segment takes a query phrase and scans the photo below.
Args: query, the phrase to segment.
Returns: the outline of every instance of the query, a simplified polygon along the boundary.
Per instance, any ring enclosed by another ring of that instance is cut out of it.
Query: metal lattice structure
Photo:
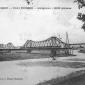
[[[24,48],[28,48],[33,47],[31,48],[43,47],[43,48],[46,47],[51,47],[49,48],[53,47],[60,48],[65,48],[66,44],[67,43],[62,42],[59,38],[55,37],[51,37],[43,41],[37,41],[27,40],[26,42],[23,46]]]

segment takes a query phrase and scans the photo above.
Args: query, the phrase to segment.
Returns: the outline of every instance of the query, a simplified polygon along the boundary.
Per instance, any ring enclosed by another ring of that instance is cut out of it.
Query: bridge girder
[[[62,42],[59,38],[55,37],[51,37],[43,41],[37,41],[27,40],[27,41],[24,45],[23,47],[25,48],[32,47],[59,47],[64,48],[66,44],[67,43]]]

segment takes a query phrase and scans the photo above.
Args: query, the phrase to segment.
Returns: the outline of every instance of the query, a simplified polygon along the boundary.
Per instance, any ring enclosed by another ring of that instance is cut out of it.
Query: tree
[[[26,1],[28,5],[33,4],[32,1],[34,0],[26,0]]]
[[[78,4],[78,8],[80,9],[85,6],[85,0],[76,0],[73,2],[77,2]]]
[[[82,29],[84,29],[85,32],[85,14],[83,13],[78,13],[78,14],[77,18],[83,22]],[[78,9],[81,10],[84,6],[85,8],[85,0],[75,0],[74,3],[75,1],[78,5]]]

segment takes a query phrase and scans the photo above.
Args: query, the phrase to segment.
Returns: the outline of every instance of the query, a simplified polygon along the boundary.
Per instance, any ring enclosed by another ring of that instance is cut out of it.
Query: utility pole
[[[66,31],[66,53],[68,56],[69,52],[69,47],[70,49],[69,42],[68,33]]]
[[[70,45],[69,44],[69,41],[68,34],[66,31],[66,44]]]

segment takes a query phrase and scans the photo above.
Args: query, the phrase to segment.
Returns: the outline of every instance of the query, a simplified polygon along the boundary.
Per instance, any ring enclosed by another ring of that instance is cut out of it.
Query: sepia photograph
[[[85,0],[0,0],[0,85],[85,85]]]

